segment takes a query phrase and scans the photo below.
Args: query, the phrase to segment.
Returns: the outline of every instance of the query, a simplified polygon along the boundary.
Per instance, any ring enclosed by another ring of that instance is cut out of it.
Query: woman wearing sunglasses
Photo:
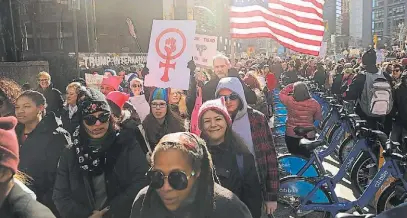
[[[191,217],[198,218],[220,218],[229,217],[248,218],[252,217],[246,206],[232,193],[214,182],[214,175],[211,157],[203,140],[191,133],[181,132],[164,136],[154,150],[152,157],[152,166],[147,174],[150,184],[149,186],[140,191],[134,202],[131,215],[131,218]]]
[[[68,132],[62,128],[62,123],[60,119],[55,117],[54,113],[48,113],[45,117],[46,99],[42,94],[36,91],[25,91],[18,97],[15,108],[15,112],[18,122],[16,129],[18,140],[20,147],[20,161],[19,170],[31,177],[32,181],[28,188],[34,191],[37,196],[37,200],[48,207],[57,215],[57,211],[52,200],[52,188],[55,182],[56,170],[59,157],[64,147],[71,143]]]
[[[130,81],[130,88],[133,95],[129,100],[132,104],[136,110],[140,118],[141,122],[143,122],[146,117],[150,112],[150,106],[145,97],[143,87],[143,80],[142,80],[138,78],[134,78],[134,79]]]
[[[142,125],[146,134],[146,138],[152,151],[156,145],[163,136],[170,133],[181,132],[186,130],[184,122],[181,118],[171,111],[169,106],[169,102],[168,89],[155,88],[151,94],[150,107],[151,109],[150,114],[148,114]]]
[[[14,81],[10,79],[6,78],[0,78],[0,117],[10,116],[14,116],[15,112],[14,106],[15,107],[16,100],[21,93],[22,91],[20,86]]]
[[[224,99],[217,99],[205,102],[201,107],[199,113],[199,127],[202,132],[201,137],[205,140],[212,158],[216,173],[220,183],[224,187],[228,189],[238,196],[248,207],[251,213],[254,218],[260,218],[261,214],[262,200],[260,185],[256,170],[254,158],[243,141],[231,128],[232,121],[224,104]]]
[[[84,98],[78,103],[81,114],[80,126],[78,126],[72,136],[73,144],[65,150],[60,159],[53,195],[53,199],[60,213],[61,217],[76,218],[125,217],[129,217],[132,203],[134,197],[147,183],[145,178],[145,174],[148,169],[148,164],[136,139],[132,134],[126,134],[119,130],[115,129],[114,121],[111,115],[111,110],[105,96],[101,92],[92,89],[88,89],[85,94]]]

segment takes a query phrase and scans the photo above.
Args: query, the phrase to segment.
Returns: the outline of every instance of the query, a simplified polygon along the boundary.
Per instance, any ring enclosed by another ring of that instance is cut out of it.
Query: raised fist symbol
[[[166,54],[170,54],[174,52],[175,52],[176,48],[176,39],[174,38],[168,38],[167,40],[166,38],[165,45],[165,51],[168,53]]]

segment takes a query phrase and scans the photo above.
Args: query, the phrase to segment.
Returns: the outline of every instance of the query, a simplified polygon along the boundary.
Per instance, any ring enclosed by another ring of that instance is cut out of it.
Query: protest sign
[[[213,57],[217,54],[217,38],[216,36],[212,36],[202,35],[196,34],[194,43],[194,60],[196,65],[199,66],[208,67],[212,67],[212,61]]]
[[[149,69],[149,73],[145,78],[145,86],[149,87],[153,86],[163,88],[175,88],[184,90],[188,90],[189,84],[190,71],[187,67],[188,62],[192,59],[194,41],[196,26],[196,21],[186,20],[154,20],[150,39],[149,50],[147,57],[147,66]]]
[[[87,86],[87,87],[92,88],[99,90],[103,79],[104,77],[103,75],[93,74],[85,74],[85,79]]]
[[[327,53],[327,42],[322,42],[320,49],[319,56],[321,58],[325,58]]]
[[[146,53],[79,53],[79,66],[84,69],[89,69],[102,67],[106,66],[129,67],[133,65],[140,65],[146,62]],[[75,54],[70,54],[71,57]]]

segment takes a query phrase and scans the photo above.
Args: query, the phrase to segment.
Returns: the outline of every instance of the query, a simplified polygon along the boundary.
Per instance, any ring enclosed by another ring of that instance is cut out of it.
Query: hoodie
[[[228,77],[220,80],[217,87],[215,95],[218,96],[219,91],[222,89],[228,89],[235,93],[239,96],[242,106],[235,116],[233,121],[232,128],[238,135],[243,138],[251,153],[255,156],[255,154],[252,137],[251,132],[250,123],[247,111],[248,106],[244,92],[241,82],[237,78],[233,77]]]

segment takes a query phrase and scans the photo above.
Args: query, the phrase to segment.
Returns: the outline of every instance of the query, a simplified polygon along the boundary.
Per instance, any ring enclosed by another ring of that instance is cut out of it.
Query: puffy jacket
[[[138,192],[147,185],[145,174],[148,169],[148,165],[144,153],[143,153],[133,132],[129,131],[126,133],[121,132],[116,137],[114,143],[107,152],[107,156],[106,165],[104,170],[107,201],[103,208],[110,206],[109,211],[102,217],[109,218],[113,218],[129,217],[132,203]],[[92,188],[92,178],[80,169],[76,153],[74,147],[69,147],[64,150],[59,162],[53,195],[53,199],[62,218],[86,218],[92,215],[92,211],[96,209],[93,204],[95,200]]]
[[[288,115],[287,113],[286,132],[287,137],[288,136],[300,138],[294,132],[294,128],[298,126],[305,127],[310,127],[314,126],[314,120],[322,120],[322,115],[321,108],[319,104],[315,99],[311,98],[304,101],[299,102],[295,101],[294,97],[289,95],[293,90],[293,84],[291,84],[280,91],[280,96],[281,102],[287,107]],[[313,138],[315,133],[309,133],[308,137]]]
[[[16,128],[16,133],[19,139],[20,151],[20,159],[19,170],[31,177],[33,181],[29,184],[29,188],[36,194],[37,200],[52,210],[56,214],[58,213],[52,199],[52,193],[56,175],[58,161],[63,149],[71,143],[70,135],[66,130],[61,127],[62,123],[60,119],[56,118],[53,113],[48,113],[36,127],[27,137],[23,143],[22,139],[24,132],[24,124],[18,124]]]

